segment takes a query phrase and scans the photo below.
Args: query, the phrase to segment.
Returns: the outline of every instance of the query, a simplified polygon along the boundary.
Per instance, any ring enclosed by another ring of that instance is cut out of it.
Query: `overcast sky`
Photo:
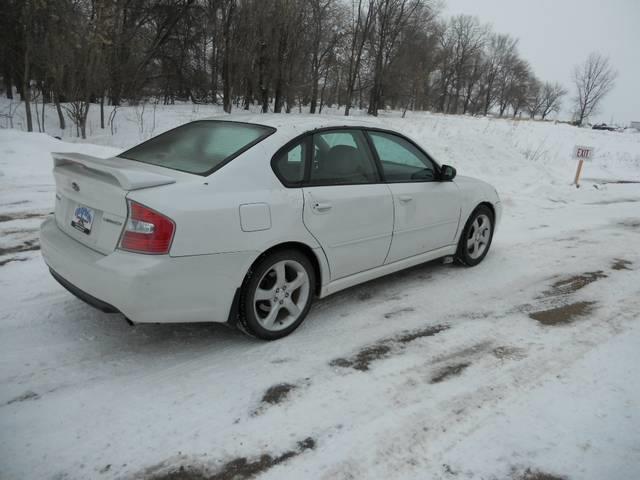
[[[592,120],[625,124],[633,120],[640,121],[640,0],[445,0],[445,15],[452,15],[461,13],[475,15],[483,22],[492,24],[496,32],[509,34],[520,39],[519,47],[522,57],[529,61],[537,77],[544,81],[559,81],[570,91],[569,95],[565,97],[561,119],[570,116],[570,103],[575,91],[570,77],[574,65],[584,61],[592,50],[609,56],[613,65],[619,74],[615,88],[603,101],[599,114]]]

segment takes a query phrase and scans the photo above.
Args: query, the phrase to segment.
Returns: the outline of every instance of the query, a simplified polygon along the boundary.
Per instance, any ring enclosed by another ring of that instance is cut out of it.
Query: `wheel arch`
[[[482,201],[472,210],[469,216],[470,217],[479,207],[484,206],[488,207],[490,210],[492,214],[494,223],[495,223],[496,217],[496,211],[494,206],[491,202],[487,201]]]
[[[474,206],[465,213],[463,210],[463,215],[460,220],[458,232],[457,230],[456,235],[456,243],[458,243],[462,237],[462,234],[473,214],[482,206],[489,208],[493,217],[494,225],[496,218],[496,211],[494,205],[490,201],[486,200],[482,200]]]
[[[302,242],[296,241],[290,241],[277,244],[270,247],[256,257],[249,267],[243,278],[242,284],[236,290],[227,321],[227,323],[234,325],[238,324],[237,320],[239,312],[239,302],[241,289],[244,287],[248,274],[257,263],[263,258],[268,255],[281,250],[292,249],[298,250],[308,258],[314,269],[315,277],[315,282],[314,291],[316,295],[320,294],[322,286],[322,270],[321,261],[316,253],[310,246]]]
[[[322,284],[322,271],[319,258],[312,248],[308,245],[304,243],[295,241],[291,241],[278,244],[271,247],[261,254],[254,262],[251,267],[260,259],[276,251],[288,249],[294,249],[299,251],[305,255],[309,259],[312,264],[314,269],[315,279],[314,292],[319,295]]]

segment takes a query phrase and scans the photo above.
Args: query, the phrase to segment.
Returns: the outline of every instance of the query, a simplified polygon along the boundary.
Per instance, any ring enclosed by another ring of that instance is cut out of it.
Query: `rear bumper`
[[[41,246],[42,254],[54,277],[69,291],[86,302],[103,311],[120,312],[135,323],[227,322],[236,289],[241,285],[245,274],[258,253],[254,252],[240,252],[182,257],[171,257],[167,255],[143,255],[117,250],[107,255],[101,254],[83,245],[62,232],[51,217],[41,225]]]
[[[63,278],[52,269],[50,267],[50,272],[56,281],[71,293],[81,300],[97,309],[107,313],[120,313],[116,308],[111,305],[96,298],[80,289]]]

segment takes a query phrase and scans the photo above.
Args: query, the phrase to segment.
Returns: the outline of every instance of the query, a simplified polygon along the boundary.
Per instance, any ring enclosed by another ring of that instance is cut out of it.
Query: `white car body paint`
[[[344,126],[348,127],[377,128],[362,121],[291,117],[226,117],[222,120],[251,122],[276,128],[275,132],[207,177],[194,175],[117,157],[105,160],[77,154],[54,154],[54,171],[57,187],[55,217],[44,222],[41,229],[41,246],[44,259],[51,269],[74,287],[116,308],[134,322],[227,322],[235,296],[252,264],[268,249],[286,243],[303,244],[313,253],[319,269],[319,297],[325,296],[366,281],[443,256],[454,254],[462,229],[472,211],[484,201],[493,207],[497,226],[501,216],[501,204],[495,189],[486,183],[462,176],[448,182],[379,183],[359,185],[284,187],[271,168],[273,154],[296,137],[314,129]],[[172,219],[177,227],[168,255],[147,255],[118,250],[117,245],[127,219],[127,199],[140,203]],[[90,236],[68,225],[75,204],[90,206],[96,213]]]
[[[393,200],[387,185],[383,184],[304,187],[305,201],[303,220],[306,226],[323,248],[329,261],[331,281],[377,267],[383,264],[390,247],[393,229]]]

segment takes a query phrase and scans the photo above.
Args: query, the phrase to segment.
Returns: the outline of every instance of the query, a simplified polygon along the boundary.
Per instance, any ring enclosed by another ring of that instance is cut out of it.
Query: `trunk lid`
[[[76,153],[53,153],[56,190],[55,216],[58,227],[77,241],[103,254],[109,254],[116,248],[127,218],[127,206],[126,197],[129,191],[160,186],[175,183],[177,179],[172,176],[150,171],[143,165],[138,165],[134,162],[116,157],[108,159],[104,159]]]

